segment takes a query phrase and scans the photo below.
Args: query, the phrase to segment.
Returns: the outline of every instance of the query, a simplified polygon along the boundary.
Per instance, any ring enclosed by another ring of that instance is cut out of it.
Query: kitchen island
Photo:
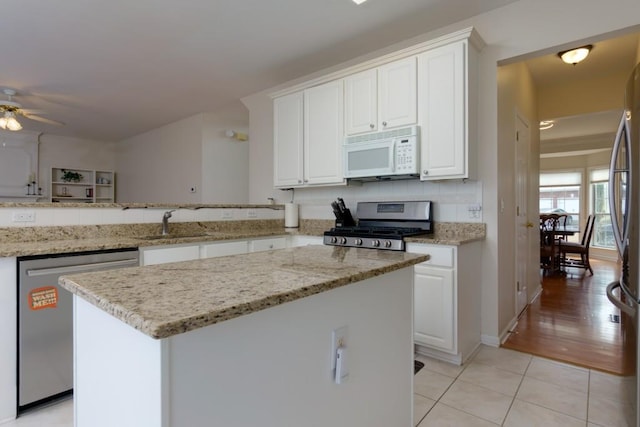
[[[310,246],[257,253],[61,277],[60,284],[75,294],[74,331],[75,421],[77,427],[124,426],[299,426],[412,425],[413,307],[413,265],[426,260],[428,256],[396,252],[322,246]],[[348,376],[338,385],[335,381],[332,365],[335,361],[332,333],[343,327]]]

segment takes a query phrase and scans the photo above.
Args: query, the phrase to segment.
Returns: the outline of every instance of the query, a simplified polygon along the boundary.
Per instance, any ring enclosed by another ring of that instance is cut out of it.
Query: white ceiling
[[[600,76],[622,73],[630,73],[636,63],[636,58],[640,36],[637,32],[625,35],[592,42],[593,48],[589,56],[582,62],[574,66],[563,63],[555,53],[544,55],[525,61],[538,88],[560,86],[566,83],[589,82]],[[622,104],[619,110],[605,110],[587,114],[562,117],[541,117],[542,120],[554,120],[554,125],[551,129],[541,131],[540,136],[541,141],[549,141],[593,135],[615,134],[620,120],[622,109]],[[585,83],[584,91],[589,91],[588,83]]]
[[[426,32],[511,3],[516,0],[371,0],[359,6],[348,0],[186,0],[110,0],[19,0],[5,7],[0,15],[0,27],[4,36],[0,48],[0,87],[18,90],[17,100],[24,108],[44,110],[42,116],[67,123],[63,128],[23,119],[23,127],[52,134],[110,141],[117,141],[201,112],[211,112],[237,102],[240,98]]]

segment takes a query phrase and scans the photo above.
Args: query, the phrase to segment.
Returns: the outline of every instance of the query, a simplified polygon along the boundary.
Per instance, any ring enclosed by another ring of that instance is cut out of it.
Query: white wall
[[[199,186],[201,178],[202,131],[203,115],[199,114],[125,140],[118,142],[116,154],[116,202],[200,203],[200,193],[189,193],[189,186]]]
[[[499,212],[502,218],[498,232],[498,273],[497,292],[484,293],[488,299],[484,304],[493,305],[492,299],[497,296],[498,310],[487,314],[485,321],[495,315],[498,325],[509,325],[517,316],[515,303],[516,271],[515,259],[516,211],[516,179],[515,160],[516,114],[529,124],[528,184],[529,198],[527,204],[528,221],[536,224],[538,200],[538,174],[530,172],[538,170],[539,135],[537,110],[537,93],[535,84],[529,71],[523,62],[498,67],[498,121],[501,125],[498,130],[501,140],[505,141],[503,148],[498,151],[498,192],[500,196]],[[529,265],[535,264],[536,268],[528,268],[527,275],[528,302],[540,284],[538,261],[539,245],[537,232],[532,227],[529,234]],[[504,199],[504,210],[502,205]]]
[[[479,178],[482,183],[483,220],[487,225],[487,238],[483,244],[483,267],[482,275],[483,297],[483,335],[492,338],[498,337],[513,316],[508,307],[498,301],[514,300],[512,283],[504,284],[505,280],[513,280],[499,275],[499,253],[514,254],[515,239],[498,241],[498,231],[505,221],[511,221],[512,212],[500,212],[501,200],[507,206],[514,206],[513,194],[500,188],[498,182],[505,179],[515,180],[512,175],[502,173],[498,161],[503,150],[512,151],[512,134],[505,140],[504,133],[498,131],[504,126],[512,126],[511,119],[506,125],[499,121],[497,101],[498,87],[497,64],[502,61],[525,58],[559,51],[559,48],[614,36],[613,32],[624,30],[637,31],[640,3],[636,0],[613,0],[606,2],[598,0],[523,0],[387,48],[329,70],[319,71],[317,75],[349,65],[407,46],[473,25],[487,44],[479,56],[479,79],[478,152]],[[255,94],[243,99],[250,111],[252,142],[250,146],[250,164],[257,167],[251,171],[250,188],[250,201],[257,201],[278,193],[270,188],[273,178],[271,149],[273,129],[272,112],[262,94]],[[384,187],[381,197],[394,196],[393,187]],[[513,163],[513,156],[503,159]],[[297,80],[302,81],[312,76]]]
[[[248,133],[248,113],[243,105],[237,104],[213,113],[198,114],[116,143],[116,202],[177,203],[246,203],[248,199],[248,143],[236,141],[225,136],[223,131],[230,129]],[[192,187],[197,188],[195,193],[189,192]]]
[[[229,129],[237,132],[248,133],[248,127],[247,123],[248,113],[242,105],[243,117],[226,118],[215,114],[205,114],[203,118],[202,159],[202,178],[200,187],[201,201],[211,203],[244,203],[248,202],[249,186],[249,141],[241,141],[225,136],[225,130]]]

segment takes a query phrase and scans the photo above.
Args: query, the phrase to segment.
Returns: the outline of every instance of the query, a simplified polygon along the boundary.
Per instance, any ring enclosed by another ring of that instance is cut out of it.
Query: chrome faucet
[[[172,212],[176,211],[174,210],[176,209],[172,210],[171,210],[164,212],[162,219],[162,230],[161,234],[163,235],[167,235],[169,234],[168,225],[169,218],[173,217],[172,216]]]

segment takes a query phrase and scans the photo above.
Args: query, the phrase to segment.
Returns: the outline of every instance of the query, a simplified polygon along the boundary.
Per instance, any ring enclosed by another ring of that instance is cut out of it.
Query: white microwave
[[[346,178],[357,178],[390,179],[401,177],[419,176],[419,131],[418,126],[407,127],[368,134],[346,137],[343,147],[344,173]]]

